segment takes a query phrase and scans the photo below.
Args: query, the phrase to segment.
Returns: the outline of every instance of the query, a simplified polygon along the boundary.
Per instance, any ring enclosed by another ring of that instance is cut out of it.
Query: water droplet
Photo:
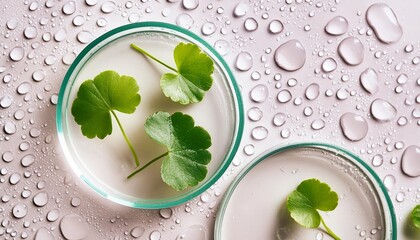
[[[222,39],[221,40],[217,40],[214,44],[214,47],[219,54],[223,56],[226,56],[230,51],[230,46],[228,42]]]
[[[81,202],[81,199],[78,197],[73,197],[71,200],[71,206],[76,207],[80,206]]]
[[[315,130],[319,130],[324,128],[325,127],[325,123],[324,120],[320,119],[317,119],[313,121],[311,125],[311,128]]]
[[[112,1],[106,1],[108,2],[104,2],[101,6],[101,11],[104,13],[110,13],[114,11],[116,6],[116,4]]]
[[[415,108],[414,110],[413,108],[412,115],[413,117],[417,119],[418,118],[420,118],[420,108]]]
[[[89,233],[89,226],[84,219],[80,216],[76,214],[70,214],[65,216],[61,219],[59,227],[60,227],[61,232],[66,239],[83,239],[87,237]],[[74,230],[77,229],[77,231]]]
[[[6,151],[2,154],[2,158],[4,162],[9,163],[12,161],[13,161],[14,157],[12,152],[10,151]]]
[[[207,238],[207,232],[205,227],[200,225],[194,225],[192,226],[191,226],[177,237],[176,240],[206,240]]]
[[[396,182],[396,180],[394,176],[392,175],[386,175],[383,180],[383,182],[385,186],[388,190],[391,190],[394,185]]]
[[[49,211],[47,215],[47,220],[50,222],[55,222],[57,219],[58,221],[58,219],[60,215],[60,211],[57,209],[53,209]]]
[[[263,112],[257,107],[253,107],[249,109],[247,113],[248,117],[250,120],[255,122],[260,120],[262,118],[263,114]]]
[[[321,66],[322,70],[327,73],[334,71],[337,67],[337,62],[332,58],[326,58],[323,62]]]
[[[97,4],[98,0],[85,0],[86,5],[91,6],[93,6]]]
[[[290,129],[286,128],[284,129],[282,129],[280,133],[280,135],[282,138],[286,138],[290,137],[291,133]]]
[[[379,89],[378,82],[378,76],[377,72],[373,69],[372,68],[368,68],[360,74],[360,81],[362,86],[367,92],[371,94],[375,94]]]
[[[404,116],[402,116],[398,118],[397,123],[399,126],[404,126],[408,123],[408,119]]]
[[[294,78],[290,78],[287,82],[287,84],[289,87],[293,87],[297,85],[298,81]]]
[[[372,28],[375,34],[381,42],[388,43],[388,44],[396,42],[402,37],[403,31],[402,27],[401,27],[395,14],[391,8],[385,4],[381,3],[372,4],[368,9],[366,13],[366,18],[368,23]]]
[[[329,21],[325,27],[325,31],[330,34],[336,36],[341,35],[347,32],[349,25],[347,19],[341,16],[337,16],[335,17]]]
[[[265,101],[267,99],[268,95],[268,90],[267,86],[266,86],[262,84],[258,84],[260,85],[256,85],[250,92],[250,97],[254,102],[261,103]]]
[[[261,74],[257,71],[253,71],[255,72],[252,72],[251,77],[251,79],[255,81],[260,79],[261,78]]]
[[[249,5],[247,3],[241,2],[237,4],[234,9],[233,14],[236,17],[241,17],[247,14],[249,7]]]
[[[35,238],[34,236],[34,240],[53,240],[55,239],[53,235],[47,228],[41,227],[36,233]]]
[[[15,205],[12,210],[12,213],[15,218],[20,219],[26,216],[28,212],[28,209],[26,205],[22,203],[19,203]]]
[[[187,29],[190,29],[194,23],[194,19],[188,14],[186,13],[182,13],[177,17],[176,22],[177,25]]]
[[[398,193],[397,193],[396,197],[396,201],[399,202],[403,202],[405,199],[405,193],[401,192],[400,192]]]
[[[416,177],[420,176],[420,147],[419,147],[415,145],[410,145],[412,146],[407,147],[404,152],[402,156],[401,161],[402,171],[407,175],[411,177]]]
[[[23,47],[18,46],[16,47],[15,47],[10,51],[9,56],[11,60],[17,62],[23,59],[25,52]]]
[[[396,116],[397,112],[396,108],[390,103],[385,100],[381,99],[376,99],[371,103],[370,110],[372,115],[376,120],[381,121],[390,121]]]
[[[103,27],[107,26],[108,22],[105,18],[99,18],[96,23],[98,25],[96,26]],[[132,13],[129,17],[129,21],[132,22],[138,22],[140,19],[140,15],[138,19],[139,20],[133,20],[131,16],[133,16],[133,15]]]
[[[37,10],[39,6],[39,2],[37,1],[33,1],[29,6],[29,10],[32,11],[33,11]]]
[[[216,30],[216,25],[214,23],[210,22],[205,22],[207,23],[204,23],[201,30],[204,36],[205,35],[207,36],[213,34]]]
[[[161,239],[161,233],[159,231],[155,230],[156,231],[151,232],[149,236],[149,240],[157,240]]]
[[[244,26],[245,30],[246,30],[250,32],[254,31],[258,28],[258,24],[256,20],[253,18],[247,18],[244,23]]]
[[[241,71],[248,71],[253,65],[253,59],[251,54],[247,52],[243,52],[239,53],[236,59],[236,68]]]
[[[280,103],[286,103],[290,101],[292,97],[292,96],[289,90],[282,90],[278,93],[277,98]]]
[[[15,119],[18,120],[22,120],[25,116],[25,112],[22,110],[20,109],[16,111],[14,115]]]
[[[378,167],[382,165],[383,163],[383,156],[381,154],[377,154],[373,156],[372,160],[372,164],[374,167]]]
[[[66,65],[70,65],[73,62],[76,57],[77,56],[73,53],[69,53],[65,54],[62,58],[62,62]]]
[[[9,30],[13,30],[17,27],[19,22],[18,23],[18,19],[14,18],[12,18],[8,20],[6,24],[6,25]]]
[[[43,69],[39,69],[39,70],[34,71],[32,75],[32,79],[37,82],[39,82],[45,79],[46,74],[44,70]]]
[[[38,31],[36,27],[32,26],[29,26],[25,28],[24,32],[24,36],[28,39],[32,39],[36,37],[37,37],[38,33]]]
[[[316,83],[312,83],[306,88],[305,92],[305,96],[308,100],[312,100],[316,99],[319,95],[320,91],[320,86]]]
[[[84,30],[84,31],[79,32],[77,36],[77,40],[81,43],[85,44],[88,43],[93,40],[94,37],[92,33],[88,31]]]
[[[283,23],[279,20],[274,20],[270,22],[269,27],[269,32],[273,34],[277,34],[282,32],[284,28]]]
[[[408,82],[408,77],[407,75],[403,73],[404,74],[400,74],[397,78],[397,83],[402,85]]]
[[[64,28],[62,28],[58,30],[54,35],[54,40],[58,42],[60,42],[66,39],[67,37],[67,30]]]
[[[352,66],[358,65],[362,63],[364,59],[364,47],[360,40],[358,38],[354,37],[349,37],[341,41],[341,42],[338,47],[338,52],[343,61]]]
[[[249,145],[245,145],[243,149],[244,153],[249,156],[254,154],[255,152],[255,147],[251,144],[247,144]]]
[[[23,142],[19,145],[19,149],[22,151],[24,151],[28,150],[30,146],[29,142],[25,141]]]
[[[352,141],[358,141],[364,138],[366,135],[368,131],[368,124],[366,120],[362,116],[352,113],[346,113],[341,116],[340,121],[340,126],[343,133],[346,138]]]
[[[13,122],[7,121],[4,126],[3,128],[5,133],[9,135],[11,135],[15,134],[17,129],[15,124]]]
[[[336,93],[337,98],[340,100],[344,100],[348,98],[349,97],[349,93],[347,89],[343,88],[340,88]]]
[[[32,85],[31,84],[27,82],[24,82],[20,84],[17,89],[17,92],[22,95],[26,94],[30,92],[32,88]]]
[[[142,226],[137,226],[133,228],[130,233],[132,237],[137,238],[141,238],[139,237],[143,236],[144,232],[145,232],[145,228]]]
[[[182,3],[183,7],[188,10],[193,10],[197,8],[199,4],[199,1],[197,0],[183,0]]]
[[[306,60],[306,53],[304,48],[302,44],[297,40],[292,39],[286,42],[281,45],[276,49],[275,54],[275,61],[278,66],[283,69],[287,71],[295,71],[301,68],[304,64]]]
[[[76,3],[74,1],[70,1],[68,3],[67,1],[64,5],[63,4],[62,11],[65,15],[69,15],[73,14],[76,10]]]
[[[307,117],[312,115],[313,113],[313,109],[310,107],[305,107],[303,112],[306,117],[307,115]]]
[[[159,212],[160,216],[165,219],[168,219],[172,217],[173,212],[171,208],[166,208],[164,209],[160,209]]]
[[[9,96],[3,96],[5,97],[1,98],[0,102],[0,106],[3,108],[7,108],[11,106],[12,102],[12,98]]]
[[[20,173],[14,173],[12,174],[11,174],[9,178],[9,182],[11,185],[15,185],[20,181],[21,177]]]
[[[82,26],[85,22],[86,21],[84,17],[85,16],[79,15],[78,15],[74,17],[72,22],[74,26],[79,27],[77,26]]]
[[[265,127],[261,126],[258,126],[254,128],[251,133],[252,137],[256,140],[261,140],[265,139],[268,135],[268,131]]]
[[[45,206],[48,202],[49,199],[48,194],[48,193],[43,191],[41,192],[40,192],[34,195],[33,200],[33,202],[36,206],[41,207]]]
[[[273,120],[273,124],[278,127],[279,127],[285,124],[286,120],[286,115],[283,113],[278,113],[274,115]]]
[[[44,61],[46,65],[47,64],[49,66],[53,65],[56,61],[57,59],[58,58],[54,55],[48,55],[45,59]]]

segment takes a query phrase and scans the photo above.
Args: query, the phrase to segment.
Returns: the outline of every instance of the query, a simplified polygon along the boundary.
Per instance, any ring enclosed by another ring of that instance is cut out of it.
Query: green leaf
[[[413,210],[410,215],[413,225],[413,226],[419,230],[420,230],[420,205],[417,205]]]
[[[214,70],[214,64],[211,58],[206,54],[200,50],[198,46],[192,43],[179,43],[174,50],[174,58],[177,69],[172,68],[142,49],[131,43],[131,47],[143,54],[144,54],[175,72],[173,73],[165,73],[161,78],[160,85],[165,95],[175,102],[178,102],[182,104],[196,103],[201,101],[207,91],[211,88],[213,81],[212,74]]]
[[[82,83],[77,93],[77,97],[74,101],[71,110],[71,112],[77,124],[81,125],[81,129],[84,136],[91,138],[97,137],[101,139],[112,133],[112,127],[111,114],[114,110],[125,113],[133,113],[140,102],[141,98],[139,94],[138,95],[139,87],[134,78],[127,76],[121,76],[114,71],[104,71],[95,77],[94,80],[87,80]]]
[[[338,206],[338,196],[336,192],[332,191],[330,187],[326,183],[322,183],[317,179],[309,179],[300,183],[300,185],[288,196],[287,203],[287,208],[292,218],[301,225],[307,228],[315,228],[319,227],[321,222],[329,234],[335,239],[341,239],[331,231],[326,225],[318,211],[318,210],[327,211],[332,211]]]
[[[168,153],[162,157],[164,158],[161,168],[161,174],[163,181],[172,187],[177,190],[182,190],[190,186],[195,186],[206,177],[207,171],[206,165],[211,161],[211,153],[207,150],[211,145],[211,138],[208,132],[201,127],[194,125],[194,121],[191,116],[177,112],[172,115],[165,112],[157,112],[149,117],[146,121],[145,126],[146,133],[154,140],[163,145],[168,149]]]

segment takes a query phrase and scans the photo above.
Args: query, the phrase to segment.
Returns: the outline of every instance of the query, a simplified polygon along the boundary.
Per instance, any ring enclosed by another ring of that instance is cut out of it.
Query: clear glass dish
[[[319,229],[311,229],[303,228],[292,220],[287,210],[286,203],[287,196],[304,180],[314,178],[326,183],[340,196],[337,208],[329,213],[321,212],[323,218],[328,226],[339,236],[343,239],[397,240],[395,215],[392,203],[382,182],[372,169],[362,160],[357,156],[348,151],[332,145],[315,143],[303,143],[278,147],[265,152],[243,169],[230,186],[225,195],[218,213],[215,226],[215,240],[244,239],[263,239],[267,240],[292,239],[325,239],[327,234]]]
[[[159,22],[140,22],[119,27],[108,32],[93,41],[81,52],[70,67],[65,77],[60,90],[56,117],[59,139],[66,158],[76,174],[98,193],[108,199],[123,205],[138,208],[165,208],[180,204],[192,199],[214,184],[230,164],[238,148],[243,129],[243,107],[239,90],[232,73],[222,57],[207,43],[195,34],[178,26]],[[141,166],[166,151],[163,147],[149,139],[145,133],[143,123],[148,116],[157,111],[166,111],[170,113],[180,111],[194,117],[196,125],[204,127],[211,135],[213,144],[209,150],[212,154],[212,159],[208,167],[207,177],[198,186],[189,188],[183,191],[175,191],[162,181],[160,175],[160,162],[156,162],[147,169],[127,181],[125,177],[135,169],[134,161],[120,131],[113,118],[113,133],[103,140],[86,138],[81,133],[80,126],[76,124],[71,113],[71,105],[82,82],[88,79],[93,79],[96,75],[105,70],[114,70],[120,74],[134,77],[138,82],[142,99],[134,114],[117,114],[139,156]],[[185,106],[173,102],[164,96],[159,84],[160,76],[169,71],[130,48],[130,43],[134,43],[170,65],[175,66],[173,58],[173,49],[180,42],[191,42],[199,46],[215,63],[213,87],[206,94],[202,102]]]

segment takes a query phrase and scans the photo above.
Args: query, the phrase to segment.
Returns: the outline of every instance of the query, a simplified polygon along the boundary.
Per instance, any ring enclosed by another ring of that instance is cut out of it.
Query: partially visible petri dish
[[[190,200],[202,193],[218,180],[230,164],[238,149],[243,130],[243,106],[239,90],[231,71],[223,59],[208,43],[193,33],[178,26],[160,22],[140,22],[119,27],[108,32],[94,40],[78,55],[66,74],[60,90],[56,118],[59,140],[67,161],[77,175],[87,183],[95,192],[116,203],[136,208],[152,209],[172,207]],[[135,77],[140,87],[141,102],[134,114],[117,114],[129,137],[138,153],[141,165],[167,151],[162,146],[153,141],[145,134],[144,123],[147,117],[158,111],[166,111],[172,114],[179,111],[191,115],[194,119],[196,125],[204,127],[212,136],[212,145],[209,149],[212,155],[206,178],[196,186],[182,191],[175,191],[161,180],[160,173],[161,162],[156,162],[129,180],[125,179],[135,168],[134,161],[115,120],[113,118],[113,133],[104,139],[89,139],[82,135],[80,126],[76,124],[71,113],[71,107],[81,83],[88,79],[92,79],[104,70],[114,70],[120,74]],[[206,94],[202,102],[188,105],[177,104],[165,97],[160,87],[159,81],[162,74],[170,71],[130,48],[130,44],[134,43],[168,64],[174,66],[173,51],[176,45],[181,42],[195,44],[214,60],[213,86]]]
[[[314,178],[326,183],[339,195],[338,207],[334,211],[320,213],[326,223],[341,239],[364,240],[397,240],[397,234],[396,219],[392,203],[381,180],[367,164],[357,156],[346,150],[329,144],[311,143],[303,143],[277,147],[260,155],[239,174],[226,192],[216,219],[215,230],[215,240],[248,239],[281,240],[286,239],[330,239],[322,229],[308,229],[300,226],[291,219],[286,206],[287,196],[304,180]]]

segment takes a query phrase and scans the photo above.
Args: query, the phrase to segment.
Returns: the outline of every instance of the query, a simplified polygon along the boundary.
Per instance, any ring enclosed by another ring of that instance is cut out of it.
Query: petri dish
[[[397,240],[396,221],[393,206],[384,185],[372,169],[360,158],[348,151],[332,145],[316,143],[300,143],[274,148],[260,155],[239,174],[226,192],[216,219],[215,230],[215,240],[242,239],[263,239],[267,240],[294,239],[330,239],[322,229],[305,229],[293,221],[289,215],[286,205],[287,196],[304,180],[314,178],[326,183],[340,196],[337,208],[333,212],[319,212],[329,228],[343,239]]]
[[[59,140],[67,161],[78,176],[82,179],[96,192],[108,199],[120,204],[136,208],[154,209],[175,206],[190,200],[210,187],[224,172],[231,162],[238,148],[243,129],[243,106],[239,90],[231,71],[221,56],[205,41],[191,32],[175,25],[158,22],[140,22],[119,27],[108,32],[91,42],[77,57],[65,76],[59,94],[56,118]],[[141,102],[133,115],[116,112],[139,157],[141,166],[167,151],[163,147],[150,139],[144,131],[144,123],[148,116],[158,111],[165,111],[170,113],[179,112],[191,115],[195,121],[195,125],[204,127],[211,135],[212,145],[209,149],[212,155],[212,161],[207,165],[208,171],[205,179],[196,186],[182,191],[175,191],[161,180],[160,173],[161,162],[157,162],[127,181],[126,177],[135,169],[134,161],[114,118],[113,121],[113,133],[102,140],[83,137],[80,126],[76,124],[71,113],[71,107],[81,83],[94,77],[105,70],[113,70],[122,75],[133,76],[140,87]],[[130,48],[130,44],[134,43],[168,64],[174,67],[173,50],[179,42],[195,44],[214,60],[213,85],[200,103],[185,105],[178,104],[165,97],[158,82],[162,74],[171,71]]]

